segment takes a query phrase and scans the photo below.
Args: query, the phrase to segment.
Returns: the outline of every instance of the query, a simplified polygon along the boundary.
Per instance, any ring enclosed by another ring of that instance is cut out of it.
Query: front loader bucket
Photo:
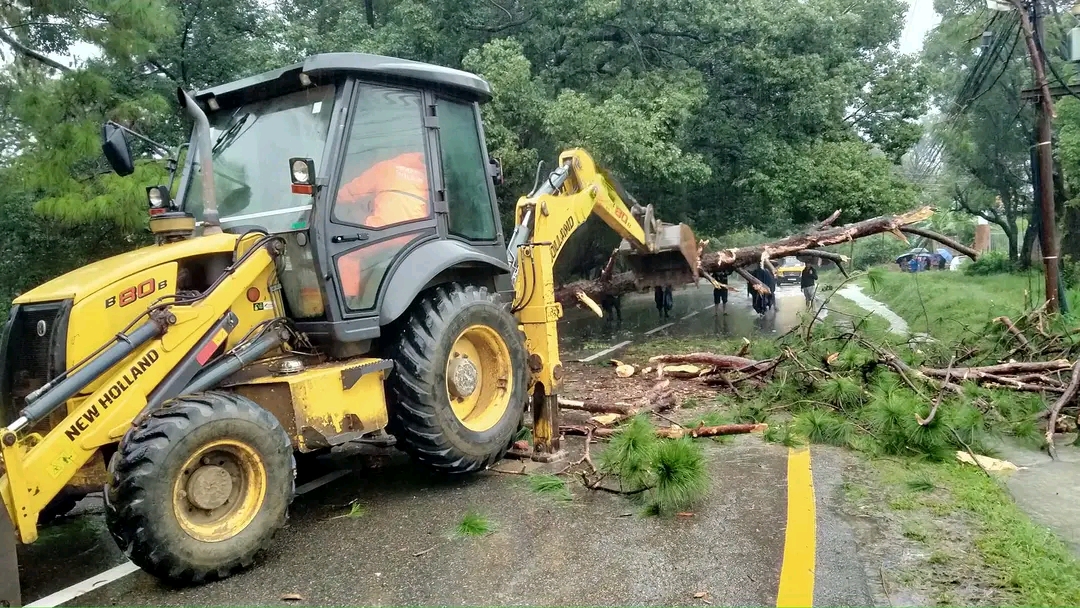
[[[655,244],[655,252],[645,252],[637,250],[624,240],[621,247],[624,258],[635,275],[638,287],[676,285],[696,282],[698,278],[698,268],[699,262],[697,241],[690,227],[685,224],[659,224],[654,234],[648,235]]]
[[[22,606],[15,531],[6,506],[0,501],[0,607]]]

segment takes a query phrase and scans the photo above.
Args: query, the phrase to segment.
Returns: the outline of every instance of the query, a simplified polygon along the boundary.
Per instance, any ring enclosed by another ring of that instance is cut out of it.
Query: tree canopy
[[[747,0],[732,4],[703,0],[483,0],[281,0],[271,5],[255,0],[140,0],[121,2],[86,0],[15,0],[0,7],[0,96],[4,100],[0,134],[0,171],[13,186],[0,195],[29,204],[46,217],[68,223],[110,222],[132,232],[143,222],[144,186],[163,179],[163,161],[143,153],[135,176],[122,179],[105,171],[98,140],[102,120],[115,120],[172,146],[184,140],[188,126],[175,107],[174,87],[197,88],[241,78],[323,52],[359,50],[471,70],[490,80],[495,97],[483,107],[489,150],[503,161],[506,180],[499,193],[505,220],[518,196],[530,190],[538,161],[552,162],[561,148],[582,145],[613,171],[638,199],[653,203],[667,221],[686,221],[705,234],[750,227],[776,233],[844,208],[843,222],[912,206],[919,193],[895,166],[922,133],[916,119],[927,110],[928,71],[916,59],[895,51],[906,7],[904,0]],[[54,58],[88,47],[97,53],[72,68]]]

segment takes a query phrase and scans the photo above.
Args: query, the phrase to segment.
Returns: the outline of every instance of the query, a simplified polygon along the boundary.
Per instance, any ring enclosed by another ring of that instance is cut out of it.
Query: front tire
[[[497,462],[511,445],[523,419],[527,390],[527,351],[516,319],[484,288],[452,284],[437,287],[422,294],[409,310],[392,351],[397,370],[389,377],[391,428],[403,449],[420,462],[441,471],[459,473],[481,470]]]
[[[284,525],[294,492],[295,466],[290,439],[275,417],[250,400],[231,393],[211,392],[177,398],[151,414],[123,438],[110,466],[110,480],[105,489],[106,523],[117,544],[134,563],[159,578],[178,583],[195,583],[224,578],[252,564],[257,554],[268,546],[274,533]]]

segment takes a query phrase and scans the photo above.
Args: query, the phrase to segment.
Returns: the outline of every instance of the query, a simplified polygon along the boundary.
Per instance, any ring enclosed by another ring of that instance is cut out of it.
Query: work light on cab
[[[289,161],[292,185],[290,190],[295,194],[314,194],[314,161],[306,158],[291,158]]]
[[[158,215],[166,212],[170,205],[171,201],[168,187],[163,185],[151,186],[146,188],[148,202],[150,208],[149,215]]]

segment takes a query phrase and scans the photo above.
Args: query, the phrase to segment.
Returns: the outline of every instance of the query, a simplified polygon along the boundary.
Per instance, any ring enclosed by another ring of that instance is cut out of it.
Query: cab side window
[[[495,240],[496,228],[488,184],[490,179],[485,164],[474,106],[438,98],[436,106],[440,124],[439,133],[441,157],[447,200],[450,233],[471,240]]]
[[[358,89],[354,118],[348,140],[342,173],[332,216],[334,221],[376,229],[431,217],[432,209],[429,192],[428,169],[424,145],[423,106],[420,94],[416,92],[372,85],[364,85]]]

